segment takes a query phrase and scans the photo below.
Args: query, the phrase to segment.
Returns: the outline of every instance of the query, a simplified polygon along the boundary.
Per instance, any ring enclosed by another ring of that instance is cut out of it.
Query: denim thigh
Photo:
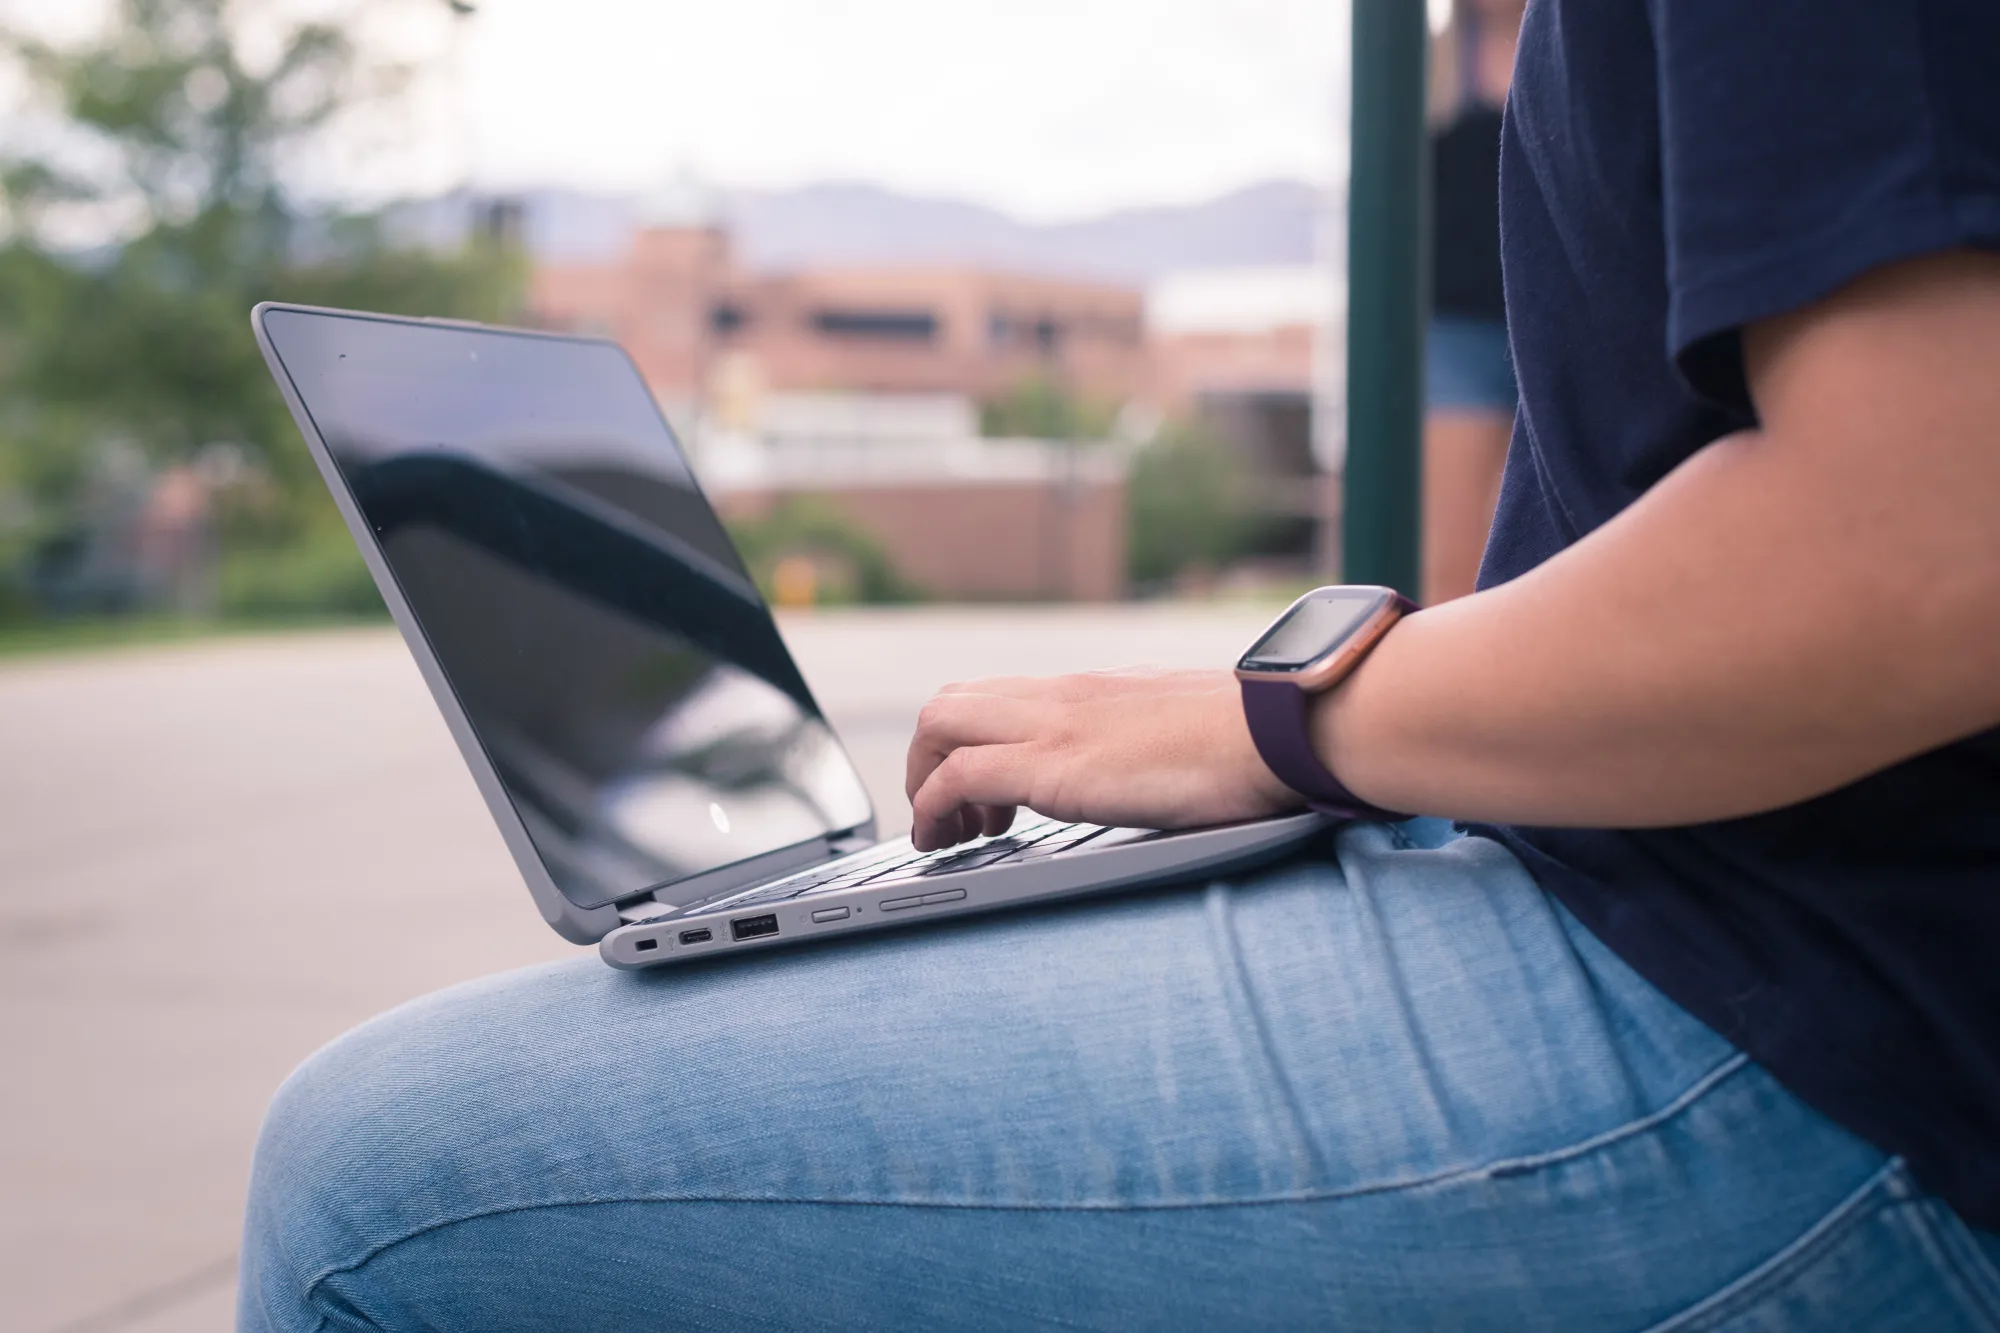
[[[2000,1329],[1994,1246],[1913,1185],[1899,1163],[1826,1121],[1624,967],[1555,904],[1499,845],[1417,824],[1351,828],[1312,855],[1246,879],[1071,904],[647,974],[615,973],[592,959],[495,977],[410,1004],[351,1033],[302,1066],[276,1097],[259,1146],[246,1229],[241,1316],[244,1329],[860,1328]]]

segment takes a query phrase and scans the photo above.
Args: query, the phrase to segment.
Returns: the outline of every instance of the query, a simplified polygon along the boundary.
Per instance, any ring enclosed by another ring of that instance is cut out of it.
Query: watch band
[[[1309,808],[1340,819],[1397,822],[1411,816],[1373,806],[1354,795],[1327,769],[1311,746],[1308,709],[1314,697],[1285,681],[1243,680],[1240,688],[1253,742],[1267,766],[1286,786],[1306,797]]]
[[[1311,744],[1310,703],[1319,694],[1307,692],[1288,680],[1240,679],[1242,700],[1253,742],[1267,766],[1287,786],[1304,797],[1312,809],[1339,819],[1396,822],[1412,816],[1368,804],[1352,793],[1321,761]],[[1405,615],[1419,608],[1409,598],[1398,596],[1395,601]]]

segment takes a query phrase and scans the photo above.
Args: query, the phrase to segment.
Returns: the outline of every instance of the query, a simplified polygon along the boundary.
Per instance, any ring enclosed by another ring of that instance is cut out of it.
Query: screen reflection
[[[266,330],[375,537],[472,727],[557,886],[578,905],[593,906],[866,822],[872,813],[862,783],[813,701],[726,533],[699,491],[636,373],[616,349],[596,344],[278,310],[265,314]]]

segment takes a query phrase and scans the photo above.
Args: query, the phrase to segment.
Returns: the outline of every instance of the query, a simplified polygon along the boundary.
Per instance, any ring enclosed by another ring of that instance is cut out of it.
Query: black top
[[[1505,316],[1499,235],[1499,152],[1502,116],[1498,108],[1472,102],[1433,138],[1433,309],[1437,314],[1502,321]]]
[[[1737,333],[1747,323],[1807,304],[1880,264],[1952,247],[2000,248],[2000,12],[1992,0],[1532,0],[1522,36],[1501,159],[1507,303],[1522,399],[1482,584],[1498,584],[1542,562],[1613,516],[1705,443],[1752,423]],[[2000,732],[1989,732],[1908,761],[1826,796],[1765,815],[1686,828],[1645,831],[1496,830],[1545,886],[1646,977],[1835,1120],[1908,1160],[1916,1175],[1977,1226],[2000,1230]]]

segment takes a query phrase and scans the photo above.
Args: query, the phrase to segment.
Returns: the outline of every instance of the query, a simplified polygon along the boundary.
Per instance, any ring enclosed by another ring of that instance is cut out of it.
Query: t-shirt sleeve
[[[1750,407],[1737,334],[1744,325],[1812,303],[1875,266],[1957,247],[2000,247],[2000,2],[1982,0],[1649,0],[1658,64],[1662,171],[1669,285],[1669,349],[1695,391],[1732,409]]]

